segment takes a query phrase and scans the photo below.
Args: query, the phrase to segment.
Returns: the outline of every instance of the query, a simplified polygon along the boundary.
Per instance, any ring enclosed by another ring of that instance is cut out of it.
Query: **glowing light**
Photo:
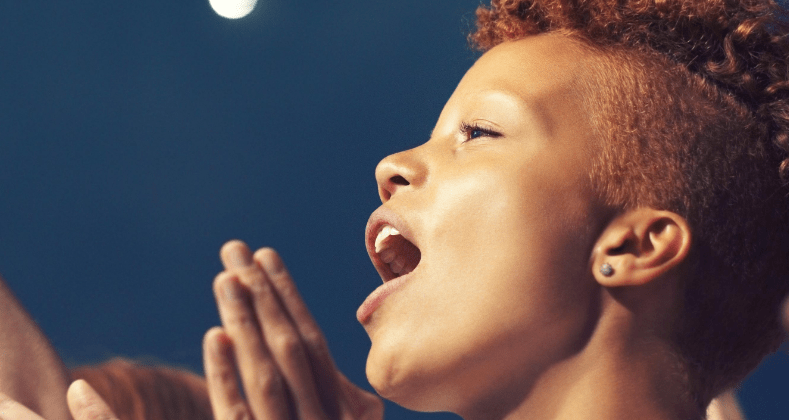
[[[257,0],[209,0],[210,5],[218,15],[230,19],[236,19],[241,18],[249,14],[255,7],[257,3]]]

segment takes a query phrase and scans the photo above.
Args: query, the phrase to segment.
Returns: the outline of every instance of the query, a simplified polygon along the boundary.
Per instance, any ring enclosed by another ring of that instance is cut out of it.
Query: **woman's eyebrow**
[[[479,93],[479,103],[495,108],[497,112],[509,112],[510,109],[518,112],[518,121],[521,123],[527,122],[532,129],[538,128],[547,134],[552,133],[555,122],[551,116],[542,100],[539,96],[523,96],[509,90],[497,89],[491,89]],[[511,121],[510,117],[503,114],[499,114],[498,125]],[[508,110],[502,107],[505,104]]]

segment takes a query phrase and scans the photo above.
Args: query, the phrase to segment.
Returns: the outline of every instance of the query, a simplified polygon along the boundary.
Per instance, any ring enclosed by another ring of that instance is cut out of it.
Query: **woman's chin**
[[[366,374],[369,382],[380,396],[411,410],[426,412],[445,411],[446,407],[438,407],[442,404],[436,400],[435,387],[430,385],[429,375],[425,366],[419,366],[418,359],[409,361],[405,355],[396,352],[384,354],[373,346],[368,357],[366,367]]]
[[[404,374],[403,369],[397,367],[397,354],[381,354],[388,353],[379,350],[373,345],[368,356],[366,367],[366,373],[368,380],[377,393],[384,398],[405,406],[403,400],[407,400],[408,388],[408,381]]]

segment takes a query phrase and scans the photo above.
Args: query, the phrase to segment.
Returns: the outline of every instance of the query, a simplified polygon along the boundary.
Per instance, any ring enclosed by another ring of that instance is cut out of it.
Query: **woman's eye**
[[[471,139],[474,139],[480,137],[481,137],[486,134],[483,130],[475,129],[474,131],[473,129],[469,135],[470,140]]]
[[[461,127],[461,132],[465,138],[464,142],[483,137],[490,137],[494,138],[502,136],[501,134],[493,130],[475,125],[468,124],[464,123]]]

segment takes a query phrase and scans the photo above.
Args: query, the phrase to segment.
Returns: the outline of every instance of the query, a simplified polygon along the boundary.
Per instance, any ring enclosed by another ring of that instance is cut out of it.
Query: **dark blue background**
[[[217,16],[205,1],[0,1],[0,270],[70,366],[119,355],[154,360],[201,370],[199,344],[204,331],[218,322],[209,284],[221,268],[216,254],[223,241],[239,237],[254,247],[274,246],[281,252],[327,336],[338,365],[354,381],[367,386],[363,369],[369,342],[354,316],[357,306],[381,282],[364,252],[363,231],[368,215],[379,203],[372,171],[381,157],[425,142],[445,100],[477,55],[464,42],[479,0],[318,1],[302,0],[263,0],[251,15],[235,22]],[[740,394],[752,419],[789,416],[789,362],[783,353],[748,381]],[[408,412],[390,404],[387,418],[441,418]]]

